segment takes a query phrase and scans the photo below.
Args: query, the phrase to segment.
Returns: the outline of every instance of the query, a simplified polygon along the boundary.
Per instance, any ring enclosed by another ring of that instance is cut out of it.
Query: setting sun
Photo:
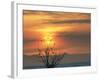
[[[53,47],[54,45],[54,40],[52,35],[53,34],[48,32],[47,34],[47,32],[43,34],[43,41],[45,46],[49,47]]]

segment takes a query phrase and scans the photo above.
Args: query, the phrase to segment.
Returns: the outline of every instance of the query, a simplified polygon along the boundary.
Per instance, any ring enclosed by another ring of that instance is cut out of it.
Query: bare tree
[[[41,59],[46,68],[53,68],[57,66],[63,58],[65,54],[66,53],[57,53],[55,49],[53,48],[48,47],[44,49],[38,49],[38,52],[39,56]]]

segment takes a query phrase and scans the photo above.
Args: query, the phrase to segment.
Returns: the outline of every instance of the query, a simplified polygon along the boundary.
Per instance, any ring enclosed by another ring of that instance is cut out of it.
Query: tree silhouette
[[[42,49],[44,50],[38,49],[39,58],[40,57],[42,61],[46,68],[53,68],[57,66],[63,58],[65,54],[66,53],[59,53],[58,51],[58,54],[54,48],[46,47],[48,48]]]

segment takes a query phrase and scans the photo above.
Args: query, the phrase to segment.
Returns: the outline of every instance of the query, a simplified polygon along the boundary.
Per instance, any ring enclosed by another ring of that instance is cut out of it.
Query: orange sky
[[[52,46],[57,50],[61,51],[62,52],[66,52],[70,54],[83,54],[90,53],[90,22],[91,15],[88,13],[84,13],[66,12],[61,12],[43,11],[38,11],[24,10],[23,13],[23,34],[24,32],[23,39],[24,55],[31,55],[36,54],[36,49],[38,48],[42,48],[40,49],[47,47],[47,46],[52,47]]]

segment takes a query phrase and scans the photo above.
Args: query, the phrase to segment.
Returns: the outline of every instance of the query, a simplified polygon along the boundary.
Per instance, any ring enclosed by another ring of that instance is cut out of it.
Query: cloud
[[[48,23],[53,24],[60,24],[73,23],[88,23],[92,22],[88,19],[82,19],[78,20],[58,20],[54,21],[56,20],[52,21],[54,20],[48,22]]]

